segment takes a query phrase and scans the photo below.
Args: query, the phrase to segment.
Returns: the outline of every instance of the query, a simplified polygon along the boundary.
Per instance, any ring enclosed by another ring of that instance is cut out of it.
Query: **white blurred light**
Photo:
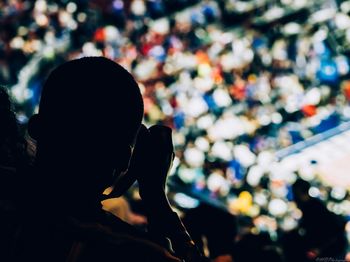
[[[316,12],[311,15],[310,20],[311,23],[319,23],[324,22],[328,20],[333,18],[335,16],[336,12],[337,11],[333,8],[326,8],[328,9],[323,9]]]
[[[153,22],[153,24],[151,24],[151,30],[159,34],[164,35],[168,33],[169,33],[170,28],[169,19],[165,18],[161,19],[159,19]]]
[[[201,167],[204,163],[205,157],[204,153],[200,150],[196,148],[187,148],[184,153],[184,156],[185,160],[190,166],[195,167]]]
[[[60,23],[64,24],[62,25],[67,25],[72,19],[71,14],[67,12],[63,11],[61,12],[59,12],[59,19]]]
[[[301,28],[300,24],[293,22],[289,22],[291,23],[286,24],[284,28],[284,33],[290,35],[298,34],[300,32]]]
[[[348,74],[350,70],[349,65],[349,63],[347,57],[343,56],[340,56],[336,57],[337,71],[338,71],[340,75],[344,75]]]
[[[274,124],[278,124],[282,123],[283,119],[281,114],[277,112],[276,112],[271,115],[271,119]]]
[[[258,186],[262,177],[263,177],[264,173],[264,171],[260,166],[256,165],[250,168],[247,175],[247,183],[253,187]]]
[[[199,96],[197,97],[193,97],[189,102],[185,108],[185,113],[193,117],[198,117],[202,114],[206,112],[208,109],[208,107],[206,103],[203,99],[203,98]]]
[[[151,59],[149,59],[139,63],[134,70],[135,76],[136,74],[137,79],[141,81],[146,80],[150,78],[156,73],[157,67],[157,62]]]
[[[249,49],[245,49],[243,52],[243,57],[242,57],[245,62],[245,63],[249,63],[252,62],[253,58],[254,58],[254,54],[253,50]]]
[[[184,208],[188,208],[188,209],[192,208],[196,208],[199,204],[200,202],[197,200],[182,193],[176,193],[174,196],[174,201],[180,206]]]
[[[265,194],[261,193],[256,193],[254,197],[254,202],[258,204],[259,206],[263,207],[267,205],[268,201],[268,200]]]
[[[235,1],[235,7],[234,5],[235,10],[237,10],[239,12],[245,12],[250,10],[251,8],[251,4],[247,2],[241,1]]]
[[[337,13],[335,17],[335,23],[338,28],[342,30],[344,30],[350,27],[350,17],[347,15],[343,13]]]
[[[16,37],[12,39],[10,43],[10,47],[14,49],[22,49],[24,45],[24,41],[22,37]]]
[[[261,116],[258,116],[258,120],[259,122],[262,126],[266,126],[270,124],[271,122],[271,118],[270,116],[266,114],[262,114]]]
[[[96,48],[94,44],[90,42],[87,42],[83,45],[82,50],[85,56],[97,56],[102,55],[101,51]]]
[[[37,0],[35,3],[34,10],[35,8],[35,11],[43,13],[44,12],[47,10],[47,5],[46,1],[42,0]]]
[[[195,143],[196,147],[200,149],[201,151],[206,152],[209,150],[210,146],[209,141],[205,138],[200,136],[198,137],[197,137],[194,143]]]
[[[221,37],[221,42],[224,44],[228,44],[232,42],[233,41],[233,37],[232,33],[226,32],[222,34]]]
[[[286,47],[287,47],[285,41],[281,40],[277,40],[273,45],[272,50],[272,55],[274,59],[283,61],[284,60],[288,59],[288,55]]]
[[[132,13],[138,16],[142,16],[144,15],[146,11],[146,7],[144,1],[140,0],[134,0],[131,5],[131,9]]]
[[[314,105],[318,105],[320,103],[321,99],[321,93],[319,89],[315,87],[311,89],[305,94],[304,102],[305,104]]]
[[[206,77],[210,75],[212,71],[212,69],[210,65],[206,63],[198,65],[198,72],[199,76]]]
[[[283,185],[283,186],[272,184],[270,184],[270,190],[273,196],[274,195],[276,197],[282,198],[286,198],[288,193],[288,191],[287,187]]]
[[[318,44],[320,43],[326,39],[328,34],[328,30],[324,28],[323,28],[319,30],[313,35],[313,39],[316,43],[315,42],[316,48],[314,49],[320,49],[322,46],[322,50],[318,50],[318,52],[324,52],[323,49],[323,45]]]
[[[273,154],[271,152],[267,151],[264,151],[260,152],[257,158],[257,164],[263,168],[268,168],[274,160],[275,159]]]
[[[316,197],[315,198],[319,197],[320,193],[319,189],[315,187],[310,187],[309,192],[308,190],[308,194],[312,197]]]
[[[294,219],[292,217],[288,217],[288,216],[284,218],[282,223],[282,227],[284,231],[289,231],[294,229],[298,226],[298,222]]]
[[[341,3],[340,8],[343,13],[347,13],[350,12],[350,1],[343,1],[345,2]]]
[[[284,15],[284,9],[280,7],[276,6],[275,6],[271,8],[264,14],[264,18],[269,21],[271,21],[281,17]]]
[[[280,199],[275,199],[271,200],[268,206],[268,209],[271,214],[278,217],[283,215],[287,212],[288,208],[288,206],[286,202]]]
[[[201,117],[197,120],[197,124],[198,128],[203,129],[207,129],[214,124],[214,117],[212,115],[208,114],[206,115],[205,115]]]
[[[315,169],[310,165],[305,165],[299,170],[299,174],[302,179],[308,181],[310,181],[314,179],[316,175]]]
[[[70,22],[67,23],[67,27],[72,30],[76,30],[77,28],[77,24],[75,20],[72,19],[68,21]]]
[[[77,20],[81,23],[85,22],[87,18],[87,15],[84,13],[82,12],[77,15]]]
[[[72,2],[69,2],[66,7],[67,12],[72,13],[73,13],[77,10],[77,6],[76,3]]]
[[[223,89],[216,89],[213,94],[213,98],[216,104],[220,107],[226,107],[230,105],[232,101],[227,91]]]
[[[233,117],[228,117],[224,119],[218,119],[213,126],[209,127],[208,131],[208,135],[212,140],[227,139],[233,139],[240,135],[244,133],[244,127],[241,121],[237,117],[231,116]]]
[[[244,145],[236,145],[234,149],[234,155],[237,160],[245,167],[248,167],[254,164],[256,157],[254,153],[252,153],[248,147]]]
[[[333,197],[335,199],[340,200],[344,199],[347,193],[346,189],[339,187],[334,187],[333,189],[332,187],[331,193],[331,197]]]
[[[307,6],[309,4],[309,0],[294,0],[293,7],[301,8]]]
[[[229,53],[222,55],[221,60],[221,64],[223,68],[223,71],[228,72],[234,68],[235,68],[236,65],[235,60],[235,55],[234,57],[233,53]]]
[[[350,107],[349,106],[345,106],[347,107],[344,107],[343,112],[344,116],[348,118],[350,118]]]
[[[49,20],[48,19],[46,15],[42,14],[37,14],[39,15],[35,16],[35,20],[38,25],[41,26],[45,26],[47,25]]]
[[[194,87],[202,92],[206,92],[213,89],[214,80],[213,79],[210,75],[205,75],[207,76],[200,77],[196,77],[194,80]]]
[[[196,171],[194,169],[184,168],[181,167],[179,170],[178,174],[180,179],[184,182],[187,183],[193,183],[196,177]]]
[[[214,156],[222,159],[228,161],[232,160],[232,151],[230,146],[226,142],[220,141],[218,141],[214,143],[211,149],[211,154]]]
[[[172,116],[174,112],[173,108],[169,103],[165,102],[164,103],[162,106],[162,110],[164,114],[168,116]]]
[[[296,163],[296,162],[291,161],[290,163],[286,157],[282,162],[276,163],[278,162],[272,162],[269,167],[269,176],[271,181],[283,181],[287,183],[292,183],[295,181],[296,177],[295,173],[292,172],[297,168]]]
[[[222,175],[215,173],[211,173],[213,174],[210,174],[207,181],[208,189],[213,192],[215,192],[219,191],[224,188],[225,190],[228,186],[228,184],[224,177]]]
[[[119,31],[115,26],[107,26],[104,28],[105,40],[108,42],[116,41],[118,40],[120,36]]]

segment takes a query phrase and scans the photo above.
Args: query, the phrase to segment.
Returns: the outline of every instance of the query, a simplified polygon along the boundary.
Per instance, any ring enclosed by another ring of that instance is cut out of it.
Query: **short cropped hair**
[[[39,106],[39,115],[41,120],[41,124],[44,130],[42,135],[45,137],[45,131],[53,132],[61,136],[72,136],[86,138],[90,140],[111,141],[118,139],[124,143],[132,144],[135,138],[143,117],[143,102],[139,87],[133,77],[128,71],[118,64],[104,57],[85,57],[67,62],[53,70],[44,85]]]

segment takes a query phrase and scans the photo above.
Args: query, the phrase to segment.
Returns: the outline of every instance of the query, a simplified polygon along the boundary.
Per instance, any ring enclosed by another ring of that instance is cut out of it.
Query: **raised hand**
[[[143,200],[148,202],[148,198],[152,198],[157,197],[158,194],[164,194],[167,175],[172,163],[174,155],[171,134],[171,129],[165,126],[156,125],[148,129],[143,125],[142,125],[139,132],[133,154],[128,171],[124,174],[120,175],[116,182],[113,190],[111,194],[113,196],[119,196],[125,193],[132,184],[137,180],[139,184],[140,195]]]

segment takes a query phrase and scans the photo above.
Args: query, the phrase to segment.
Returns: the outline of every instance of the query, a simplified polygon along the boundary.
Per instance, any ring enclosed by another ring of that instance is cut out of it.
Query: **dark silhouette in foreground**
[[[232,249],[237,233],[237,224],[236,217],[225,211],[215,207],[203,203],[195,208],[188,211],[183,219],[186,227],[197,244],[200,249],[203,250],[204,246],[202,239],[205,238],[207,243],[208,249],[210,256],[214,261],[223,256],[230,256],[232,261]]]
[[[14,201],[18,183],[19,183],[17,175],[18,170],[22,169],[25,161],[24,152],[24,144],[21,138],[18,125],[14,111],[13,112],[10,96],[4,87],[0,87],[0,252],[0,261],[7,261],[14,244],[14,234],[18,229],[19,222]]]
[[[25,173],[22,177],[21,193],[17,200],[21,210],[21,229],[17,234],[13,257],[14,261],[179,261],[199,261],[203,259],[177,216],[171,209],[164,190],[167,174],[173,160],[173,150],[170,128],[155,126],[148,129],[141,125],[143,114],[143,103],[139,88],[132,76],[123,68],[110,60],[100,57],[88,57],[67,62],[55,69],[48,78],[43,88],[38,114],[31,118],[28,129],[29,133],[37,142],[36,158],[34,171]],[[102,210],[103,191],[108,187],[114,186],[113,197],[122,195],[136,179],[139,184],[140,194],[147,211],[149,228],[148,232],[138,231],[130,225]],[[169,238],[174,249],[169,248]]]
[[[282,252],[271,239],[268,233],[253,234],[249,233],[238,235],[238,221],[236,217],[225,211],[215,207],[206,204],[202,204],[197,207],[186,212],[184,219],[184,222],[191,235],[201,249],[207,247],[210,256],[213,262],[252,262],[259,261],[280,262],[284,262]],[[201,240],[204,238],[206,243]]]
[[[300,221],[298,229],[288,233],[284,237],[282,241],[287,261],[313,261],[317,258],[325,258],[330,257],[334,259],[344,260],[347,246],[347,240],[345,234],[345,221],[342,217],[330,212],[322,201],[309,195],[310,183],[299,178],[293,185],[293,193],[295,202],[302,213],[302,217]]]
[[[242,236],[241,238],[235,245],[233,253],[234,253],[234,262],[250,262],[259,261],[280,262],[284,262],[283,254],[276,244],[276,242],[272,241],[270,235],[266,232],[262,232],[258,234],[253,234],[249,233]]]

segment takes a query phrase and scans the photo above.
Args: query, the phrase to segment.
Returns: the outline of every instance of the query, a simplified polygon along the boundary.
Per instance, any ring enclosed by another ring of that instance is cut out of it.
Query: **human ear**
[[[130,164],[131,158],[133,151],[133,147],[131,146],[125,146],[121,148],[120,149],[120,154],[118,158],[118,168],[121,173],[123,173],[127,172],[128,169]]]

